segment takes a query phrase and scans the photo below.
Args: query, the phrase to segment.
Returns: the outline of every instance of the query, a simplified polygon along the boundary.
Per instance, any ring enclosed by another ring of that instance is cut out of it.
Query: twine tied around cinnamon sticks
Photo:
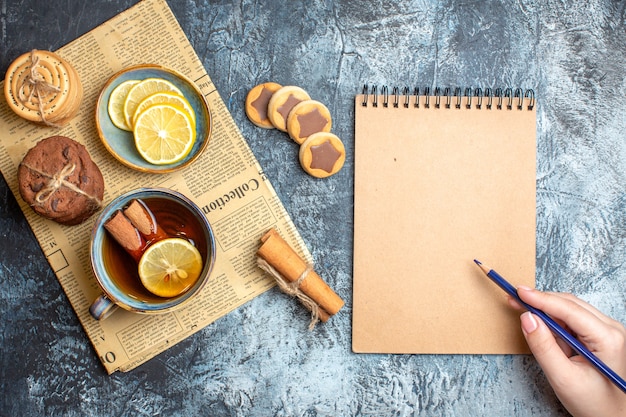
[[[298,299],[311,313],[311,320],[308,327],[311,331],[320,320],[320,309],[317,303],[301,291],[299,287],[302,282],[312,270],[312,265],[307,266],[307,268],[296,281],[290,282],[284,278],[281,274],[264,260],[261,258],[257,258],[257,265],[275,279],[280,290],[289,295]]]
[[[271,229],[261,238],[262,244],[257,253],[257,263],[259,267],[273,277],[282,291],[299,300],[311,313],[311,319],[308,330],[312,330],[319,321],[325,322],[343,307],[344,302],[321,278],[314,270],[312,265],[301,258],[282,238],[275,229]]]
[[[40,204],[45,203],[56,191],[62,187],[65,187],[79,194],[86,196],[87,198],[96,202],[99,207],[103,203],[97,198],[88,194],[66,179],[72,175],[77,165],[73,163],[66,164],[58,173],[53,175],[44,172],[23,162],[21,163],[30,170],[48,179],[44,187],[35,194],[35,201]]]

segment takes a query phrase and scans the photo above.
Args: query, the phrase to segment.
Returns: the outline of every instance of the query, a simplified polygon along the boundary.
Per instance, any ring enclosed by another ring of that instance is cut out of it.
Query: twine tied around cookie
[[[257,256],[257,262],[258,266],[274,278],[280,290],[285,293],[299,300],[311,313],[311,320],[308,327],[311,331],[320,320],[320,307],[315,301],[300,290],[300,286],[302,283],[313,270],[313,265],[308,263],[305,270],[300,274],[297,280],[290,282],[282,276],[283,275],[279,272],[263,259]]]
[[[71,163],[66,164],[57,174],[53,175],[44,172],[23,162],[21,164],[30,170],[44,177],[48,178],[48,180],[44,187],[35,194],[35,201],[40,204],[47,202],[55,192],[62,187],[65,187],[77,193],[85,196],[91,200],[96,202],[99,207],[103,203],[97,198],[90,195],[82,190],[72,183],[66,180],[68,177],[73,174],[77,164]]]
[[[44,78],[37,70],[39,63],[40,57],[36,55],[37,50],[32,50],[30,57],[31,61],[30,72],[26,75],[24,83],[20,87],[16,98],[23,104],[28,103],[33,103],[36,97],[39,110],[40,116],[43,123],[52,127],[57,127],[59,126],[46,120],[45,116],[44,101],[46,97],[49,93],[60,93],[60,88],[47,82]],[[30,91],[27,96],[24,92],[26,85],[30,86]]]

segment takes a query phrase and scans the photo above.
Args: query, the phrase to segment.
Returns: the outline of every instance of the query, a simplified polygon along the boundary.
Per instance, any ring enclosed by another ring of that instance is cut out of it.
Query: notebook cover
[[[529,353],[520,329],[519,314],[508,306],[505,294],[483,274],[472,260],[477,259],[496,270],[514,285],[535,286],[536,147],[536,105],[529,111],[525,103],[522,109],[466,108],[466,97],[460,109],[434,106],[435,98],[431,96],[429,108],[414,106],[415,97],[410,97],[409,106],[383,106],[384,96],[377,97],[378,107],[372,105],[373,96],[357,95],[355,102],[355,146],[353,351],[365,353],[483,354]]]

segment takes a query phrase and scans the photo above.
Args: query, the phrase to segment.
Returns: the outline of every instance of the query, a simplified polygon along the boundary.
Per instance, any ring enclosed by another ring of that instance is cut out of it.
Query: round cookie
[[[245,111],[247,116],[252,123],[259,127],[267,129],[273,129],[274,126],[268,117],[268,105],[270,100],[274,93],[282,87],[282,85],[272,82],[268,82],[257,85],[248,92],[245,102]]]
[[[344,165],[346,155],[343,143],[336,135],[328,132],[319,132],[311,135],[300,145],[299,158],[302,168],[309,174],[318,178],[324,178],[332,175],[338,172]]]
[[[74,225],[83,222],[98,210],[102,204],[104,189],[104,182],[101,172],[83,145],[69,138],[62,136],[53,136],[42,140],[27,152],[18,168],[18,181],[20,193],[25,202],[29,204],[35,212],[44,217],[66,225]]]
[[[293,107],[302,101],[310,100],[309,94],[302,88],[295,86],[284,86],[275,92],[272,96],[268,104],[268,116],[273,125],[278,129],[284,132],[287,132],[287,119],[289,114]]]
[[[34,50],[23,54],[13,61],[6,72],[4,88],[5,97],[10,108],[19,116],[27,120],[45,125],[58,127],[65,124],[76,115],[83,97],[83,88],[76,70],[60,56],[49,51]]]
[[[290,136],[296,143],[301,144],[311,135],[318,132],[330,132],[332,125],[332,118],[328,109],[325,105],[318,101],[312,100],[305,100],[294,106],[290,112],[287,119],[287,130]]]

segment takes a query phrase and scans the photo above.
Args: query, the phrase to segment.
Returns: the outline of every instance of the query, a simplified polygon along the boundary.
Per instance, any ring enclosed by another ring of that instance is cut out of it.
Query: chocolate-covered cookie
[[[306,100],[310,100],[309,94],[302,88],[295,86],[284,86],[275,92],[272,96],[268,104],[268,116],[273,125],[279,130],[287,133],[287,119],[289,114],[293,107],[302,101]]]
[[[336,173],[343,167],[346,157],[345,148],[342,141],[334,134],[327,132],[319,132],[313,134],[304,142],[300,145],[299,160],[303,169],[309,174],[318,178],[324,178],[332,175]]]
[[[273,94],[282,87],[281,85],[273,82],[267,82],[258,85],[252,88],[247,95],[245,103],[245,108],[246,114],[252,123],[259,127],[267,129],[273,129],[274,127],[268,116],[268,104]]]
[[[101,207],[104,190],[104,181],[100,171],[83,145],[69,138],[62,136],[53,136],[42,140],[29,150],[18,167],[18,180],[20,193],[25,202],[29,204],[35,212],[47,218],[66,225],[74,225],[83,222]]]
[[[328,109],[323,103],[313,100],[305,100],[294,106],[290,112],[287,121],[287,127],[289,136],[297,143],[301,144],[312,134],[320,132],[330,132],[332,125],[332,118]]]

